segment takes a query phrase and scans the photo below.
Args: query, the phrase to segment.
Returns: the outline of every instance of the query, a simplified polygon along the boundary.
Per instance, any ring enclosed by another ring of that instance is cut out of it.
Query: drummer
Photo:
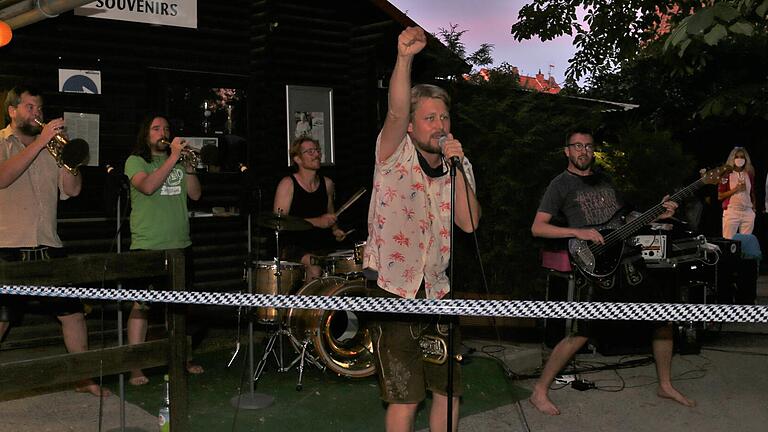
[[[312,137],[302,136],[292,142],[289,153],[296,172],[283,178],[278,185],[275,195],[273,212],[303,218],[313,226],[312,230],[298,232],[285,241],[286,246],[281,254],[283,259],[300,261],[305,267],[307,281],[320,277],[322,268],[312,262],[312,256],[322,254],[333,249],[333,237],[338,242],[344,240],[346,234],[338,226],[333,202],[334,194],[334,182],[329,178],[319,174],[322,154],[319,142]]]

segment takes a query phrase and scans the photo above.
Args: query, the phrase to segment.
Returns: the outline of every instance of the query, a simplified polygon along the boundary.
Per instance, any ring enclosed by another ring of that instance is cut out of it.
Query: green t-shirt
[[[150,195],[146,195],[131,185],[131,206],[130,225],[132,237],[131,249],[160,250],[184,248],[190,245],[188,210],[187,205],[187,188],[186,175],[182,166],[177,164],[171,171],[162,186]],[[153,156],[152,162],[148,163],[141,157],[133,155],[126,160],[124,172],[130,179],[139,172],[150,174],[158,169],[168,156]]]

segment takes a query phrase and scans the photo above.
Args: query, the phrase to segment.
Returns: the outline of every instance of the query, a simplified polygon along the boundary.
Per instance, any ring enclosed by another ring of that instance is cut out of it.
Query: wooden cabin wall
[[[58,117],[65,111],[100,114],[99,167],[83,168],[84,187],[81,196],[62,203],[58,217],[68,220],[59,227],[66,246],[74,253],[115,251],[115,192],[103,169],[107,163],[121,169],[133,143],[140,119],[150,112],[186,112],[176,125],[178,134],[196,131],[195,107],[183,106],[189,101],[172,99],[168,89],[180,83],[202,86],[247,88],[245,121],[238,124],[235,132],[246,140],[243,160],[251,169],[250,193],[243,190],[243,178],[233,174],[208,174],[203,176],[204,198],[195,207],[210,211],[211,206],[242,207],[241,197],[250,194],[252,211],[270,211],[275,187],[280,178],[290,172],[287,163],[286,84],[333,88],[334,132],[336,163],[322,170],[337,182],[337,205],[360,187],[371,187],[375,141],[386,107],[386,86],[395,55],[396,37],[403,27],[371,1],[343,0],[321,2],[306,0],[198,0],[198,29],[191,29],[82,17],[71,12],[16,30],[12,43],[0,50],[0,89],[6,89],[21,81],[37,86],[44,92],[47,118]],[[200,269],[198,287],[211,290],[239,288],[247,242],[245,219],[221,221],[192,221],[194,247],[203,252],[194,258]],[[59,68],[101,70],[102,95],[57,93]],[[358,230],[348,241],[365,240],[368,194],[346,212],[341,221],[342,226]],[[262,231],[255,237],[262,249],[268,251],[272,235]],[[127,249],[128,229],[123,227],[123,249]],[[219,227],[227,233],[214,236]]]

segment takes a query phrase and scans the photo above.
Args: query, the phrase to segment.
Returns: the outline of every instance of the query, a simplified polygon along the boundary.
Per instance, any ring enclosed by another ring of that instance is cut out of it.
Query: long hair
[[[726,164],[734,169],[735,165],[734,160],[737,152],[742,151],[744,154],[746,162],[744,169],[753,179],[755,175],[755,171],[750,158],[748,151],[744,147],[736,146],[731,151],[727,159]]]
[[[157,118],[162,118],[168,121],[166,116],[159,114],[150,114],[141,121],[137,135],[137,137],[132,149],[131,154],[141,157],[148,163],[152,163],[152,155],[148,140],[150,129],[153,121]]]

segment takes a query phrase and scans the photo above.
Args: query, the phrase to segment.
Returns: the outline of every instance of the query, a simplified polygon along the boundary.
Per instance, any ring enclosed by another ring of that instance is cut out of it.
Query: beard
[[[416,147],[424,152],[432,154],[442,154],[442,152],[438,145],[431,144],[432,138],[436,140],[440,137],[435,137],[431,137],[429,141],[425,142],[420,141],[413,136],[411,136],[412,141]]]
[[[42,132],[42,128],[38,125],[29,121],[27,121],[20,125],[16,128],[23,134],[32,137],[37,135]]]
[[[585,171],[592,167],[594,161],[594,157],[582,156],[575,157],[571,157],[570,160],[573,165],[581,171]]]

